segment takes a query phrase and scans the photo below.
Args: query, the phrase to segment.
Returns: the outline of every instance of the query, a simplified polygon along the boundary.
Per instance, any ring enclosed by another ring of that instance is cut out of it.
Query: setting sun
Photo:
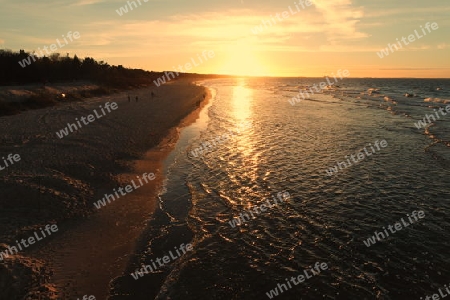
[[[247,41],[240,41],[235,44],[228,47],[227,52],[226,58],[224,59],[223,64],[219,69],[219,74],[226,74],[244,76],[264,76],[271,75],[271,71],[267,64],[261,59],[257,53],[256,48],[251,42]]]

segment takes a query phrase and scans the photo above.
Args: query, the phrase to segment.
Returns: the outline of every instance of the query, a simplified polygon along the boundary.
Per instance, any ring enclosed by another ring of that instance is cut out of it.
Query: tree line
[[[0,49],[0,85],[17,85],[35,83],[40,83],[44,84],[48,83],[64,81],[87,80],[100,84],[120,88],[124,88],[152,84],[152,81],[159,77],[163,73],[146,71],[139,69],[131,69],[125,68],[121,65],[116,66],[107,64],[103,61],[98,62],[94,58],[88,57],[81,59],[74,55],[74,57],[66,56],[62,56],[58,53],[54,53],[48,56],[29,58],[33,54],[24,51],[14,52],[10,50]],[[29,60],[30,64],[23,63],[25,60]]]

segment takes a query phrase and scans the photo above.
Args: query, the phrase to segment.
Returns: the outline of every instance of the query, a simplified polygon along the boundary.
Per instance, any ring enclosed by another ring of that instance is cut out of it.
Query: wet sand
[[[181,80],[164,86],[141,89],[105,97],[93,98],[83,102],[73,102],[45,109],[28,111],[19,115],[0,118],[1,137],[3,141],[0,150],[2,156],[18,152],[22,160],[2,171],[0,179],[0,188],[5,191],[0,203],[0,222],[3,230],[0,234],[0,242],[3,246],[12,245],[16,239],[31,236],[33,231],[50,223],[58,225],[59,231],[51,237],[35,244],[17,254],[5,259],[5,264],[0,263],[0,276],[7,278],[8,271],[30,269],[23,262],[33,258],[31,265],[43,264],[42,269],[30,278],[21,278],[18,287],[24,289],[22,296],[28,292],[33,298],[39,295],[43,299],[80,298],[84,295],[93,295],[98,299],[105,299],[108,293],[108,283],[123,272],[156,205],[157,193],[162,183],[162,162],[176,141],[178,134],[177,126],[194,121],[199,110],[191,114],[203,99],[205,89]],[[108,101],[118,103],[118,109],[61,139],[54,134],[77,118],[91,114],[93,110]],[[102,198],[105,193],[112,193],[113,189],[127,185],[130,181],[144,173],[155,173],[156,179],[98,210],[91,203]],[[3,290],[4,295],[14,295],[14,286]],[[151,91],[155,92],[155,98],[151,98]],[[128,93],[132,101],[128,102]]]

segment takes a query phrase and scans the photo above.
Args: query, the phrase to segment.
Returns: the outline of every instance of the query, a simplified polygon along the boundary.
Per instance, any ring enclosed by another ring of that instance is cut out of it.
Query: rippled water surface
[[[449,226],[450,114],[419,129],[413,124],[440,108],[450,104],[450,80],[394,79],[345,79],[330,88],[292,105],[288,101],[301,90],[322,82],[324,78],[260,79],[214,79],[203,82],[212,92],[213,98],[197,123],[184,130],[175,150],[167,161],[167,192],[161,196],[160,210],[171,220],[165,226],[179,228],[194,245],[194,250],[175,262],[157,298],[162,299],[268,299],[267,293],[289,278],[298,276],[317,262],[326,262],[328,269],[280,294],[276,299],[418,299],[434,293],[450,281]],[[412,212],[423,210],[425,217],[368,247],[362,242],[384,227],[395,224]],[[326,171],[369,145],[385,139],[388,145],[360,161],[329,176]],[[230,221],[241,214],[276,198],[279,192],[289,192],[290,198],[258,213],[238,226],[231,226]]]

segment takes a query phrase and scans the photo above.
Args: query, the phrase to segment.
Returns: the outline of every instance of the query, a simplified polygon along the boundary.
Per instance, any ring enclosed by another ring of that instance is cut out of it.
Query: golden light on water
[[[252,107],[253,103],[254,91],[246,86],[246,79],[237,79],[239,80],[233,88],[232,103],[233,115],[235,120],[236,126],[235,130],[239,132],[236,139],[236,149],[242,158],[242,163],[248,171],[244,174],[252,180],[256,180],[258,175],[256,174],[260,160],[258,152],[255,149],[252,136],[254,130],[253,118],[253,111]]]
[[[240,79],[239,85],[233,87],[233,113],[236,119],[237,123],[246,121],[251,119],[252,111],[251,106],[253,99],[253,90],[248,88],[244,86],[245,83],[245,79]]]

